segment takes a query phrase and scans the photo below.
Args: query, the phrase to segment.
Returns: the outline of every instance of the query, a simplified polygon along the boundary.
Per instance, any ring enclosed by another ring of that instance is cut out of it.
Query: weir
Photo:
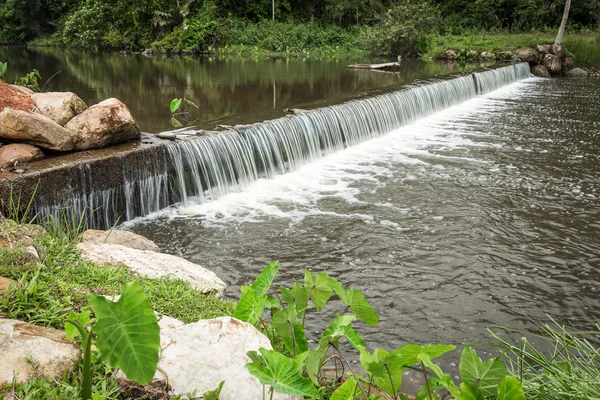
[[[231,130],[208,136],[192,136],[186,140],[151,145],[147,150],[123,154],[116,166],[106,160],[92,163],[81,162],[69,172],[52,172],[65,175],[57,181],[55,175],[49,184],[40,171],[36,173],[40,181],[39,191],[34,200],[33,208],[39,219],[71,219],[84,214],[89,228],[108,229],[116,224],[155,212],[174,204],[213,201],[233,192],[239,192],[256,180],[287,173],[327,155],[387,133],[434,113],[531,76],[528,63],[521,63],[449,79],[432,82],[386,94],[318,109],[261,123],[242,130]],[[31,185],[35,175],[28,174],[19,178],[20,186]],[[6,198],[6,188],[3,189],[2,197]]]

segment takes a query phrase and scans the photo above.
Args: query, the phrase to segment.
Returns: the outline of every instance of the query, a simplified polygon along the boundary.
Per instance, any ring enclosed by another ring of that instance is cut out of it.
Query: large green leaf
[[[135,281],[121,286],[121,296],[117,302],[113,302],[101,296],[95,295],[88,296],[88,300],[98,320],[93,330],[96,334],[96,345],[100,351],[103,359],[114,368],[120,368],[129,379],[145,385],[151,381],[157,369],[160,347],[160,328],[155,314],[147,298],[141,289],[139,282]]]
[[[451,345],[431,345],[429,344],[422,346],[414,344],[408,344],[391,352],[399,358],[404,366],[411,366],[420,362],[418,358],[420,354],[427,354],[432,359],[437,358],[448,352],[455,350],[455,346]]]
[[[472,383],[466,382],[462,382],[460,385],[461,395],[459,400],[484,400],[483,394],[480,389],[475,387]]]
[[[305,362],[306,371],[311,381],[316,385],[320,384],[319,383],[318,377],[329,348],[329,342],[319,343],[319,346],[313,350],[309,350]]]
[[[251,286],[256,293],[261,296],[266,295],[272,283],[280,268],[280,264],[276,261],[267,265],[263,270],[258,276]]]
[[[495,396],[498,392],[497,387],[507,374],[505,364],[499,359],[492,358],[484,362],[481,359],[477,354],[474,349],[467,347],[463,350],[460,360],[459,370],[463,381],[474,384],[479,389],[485,397]]]
[[[291,289],[280,287],[281,292],[283,301],[290,305],[295,305],[297,310],[300,315],[304,315],[305,311],[308,306],[308,292],[299,282],[295,282]]]
[[[302,353],[308,350],[308,344],[303,325],[299,322],[297,312],[294,305],[293,305],[283,310],[277,310],[273,313],[272,324],[275,329],[280,336],[285,346],[290,353],[295,354]]]
[[[372,355],[366,351],[361,351],[360,359],[361,363],[367,372],[372,375],[378,385],[382,389],[392,397],[397,393],[402,383],[402,374],[405,369],[400,360],[400,359],[393,354],[381,349],[375,349]]]
[[[376,326],[379,321],[379,317],[375,310],[371,307],[369,303],[364,297],[363,293],[359,290],[349,289],[342,298],[340,297],[345,305],[349,307],[350,310],[356,317],[372,326]]]
[[[517,378],[510,376],[506,376],[499,385],[498,390],[498,395],[497,400],[525,400],[526,398],[521,384]]]
[[[332,293],[333,293],[332,280],[327,274],[320,272],[315,276],[305,269],[305,275],[304,279],[305,289],[310,293],[310,297],[315,306],[317,311],[322,309],[331,297]]]
[[[310,380],[302,377],[298,363],[276,351],[262,348],[259,351],[263,358],[265,364],[256,362],[245,364],[250,373],[259,379],[262,384],[271,386],[276,392],[289,394],[293,396],[307,396],[317,398],[321,398],[318,391]]]
[[[180,98],[174,98],[170,103],[170,109],[171,113],[175,113],[178,110],[182,103],[182,99]]]
[[[267,298],[265,295],[259,295],[255,290],[250,287],[242,287],[242,295],[234,311],[234,317],[242,321],[245,321],[255,325],[264,311]]]
[[[337,388],[331,395],[330,400],[355,400],[358,388],[357,389],[358,383],[354,378],[350,378]]]

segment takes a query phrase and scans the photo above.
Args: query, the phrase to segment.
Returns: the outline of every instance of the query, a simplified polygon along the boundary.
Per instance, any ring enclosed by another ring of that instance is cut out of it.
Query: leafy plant
[[[306,269],[303,283],[295,282],[290,288],[280,287],[279,294],[269,296],[269,291],[280,268],[278,262],[268,264],[250,286],[242,286],[242,295],[234,313],[234,317],[261,326],[267,326],[262,314],[268,310],[271,316],[271,326],[283,343],[283,351],[261,349],[247,354],[253,362],[247,365],[249,372],[258,378],[262,384],[270,386],[271,398],[274,391],[292,395],[335,400],[372,400],[381,398],[397,400],[407,399],[400,391],[403,374],[409,369],[420,371],[424,376],[426,384],[418,394],[417,399],[439,400],[453,398],[459,400],[525,400],[519,380],[509,376],[503,361],[496,357],[483,362],[473,349],[468,347],[463,350],[459,369],[463,380],[458,386],[451,377],[432,361],[456,349],[453,345],[424,345],[408,344],[390,352],[376,348],[372,353],[368,351],[362,338],[352,325],[358,319],[374,327],[380,319],[360,290],[344,288],[340,282],[324,273],[313,274]],[[321,311],[336,294],[343,307],[320,337],[318,344],[313,350],[309,348],[305,333],[306,313],[311,310]],[[328,395],[321,372],[325,365],[333,359],[336,363],[336,377],[338,360],[350,373],[345,381]],[[342,339],[359,353],[361,365],[366,375],[360,374],[348,360],[343,351]]]
[[[34,69],[33,71],[27,74],[16,81],[15,84],[21,86],[26,87],[32,90],[39,92],[40,90],[40,86],[38,80],[41,80],[41,76],[38,70]]]
[[[7,70],[7,62],[4,63],[0,62],[0,80],[3,80],[4,82],[4,76]]]
[[[189,112],[187,108],[189,106],[199,109],[199,108],[194,102],[184,97],[182,98],[176,98],[172,99],[169,106],[171,114],[171,123],[175,128],[179,128],[183,126],[181,122],[175,117],[176,113],[178,115],[184,115]],[[181,107],[183,104],[183,110],[178,113],[177,112]],[[186,124],[187,124],[191,121],[185,120]]]
[[[93,295],[88,295],[88,301],[96,316],[96,324],[88,330],[86,326],[93,322],[88,311],[79,314],[71,313],[66,322],[73,327],[66,326],[66,334],[71,339],[80,335],[83,349],[83,382],[81,392],[81,397],[86,400],[92,398],[91,362],[92,358],[92,345],[93,335],[96,335],[95,345],[99,350],[103,359],[112,367],[122,369],[127,377],[143,385],[147,384],[152,380],[157,368],[160,346],[160,328],[153,310],[139,283],[134,281],[124,285],[121,290],[121,296],[117,302],[113,302],[101,296]]]

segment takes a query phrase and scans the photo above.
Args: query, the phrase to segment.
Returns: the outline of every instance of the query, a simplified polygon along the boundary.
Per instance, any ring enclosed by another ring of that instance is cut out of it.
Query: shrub
[[[101,1],[91,0],[83,4],[80,8],[67,18],[63,31],[62,39],[65,45],[70,46],[97,49],[107,47],[109,43],[106,37],[107,31],[107,23],[109,16],[109,10],[107,5]]]
[[[365,45],[375,55],[413,55],[424,53],[427,49],[427,36],[438,31],[441,24],[441,18],[439,10],[436,6],[427,2],[411,3],[407,1],[402,1],[393,5],[378,18],[378,22],[373,28],[363,30],[363,41]]]

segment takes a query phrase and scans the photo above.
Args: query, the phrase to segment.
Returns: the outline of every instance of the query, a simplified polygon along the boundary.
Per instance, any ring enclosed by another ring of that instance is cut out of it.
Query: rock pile
[[[551,45],[536,45],[531,48],[521,48],[516,50],[516,59],[519,61],[527,62],[531,65],[533,74],[540,77],[549,77],[558,75],[562,72],[566,73],[574,67],[574,58],[567,55],[564,49],[561,45],[553,44]]]
[[[84,101],[75,94],[68,92],[59,92],[37,93],[25,88],[0,82],[0,141],[11,145],[0,147],[0,168],[6,168],[43,158],[43,151],[60,152],[95,149],[140,138],[140,128],[126,105],[114,98],[108,99],[88,108]]]

